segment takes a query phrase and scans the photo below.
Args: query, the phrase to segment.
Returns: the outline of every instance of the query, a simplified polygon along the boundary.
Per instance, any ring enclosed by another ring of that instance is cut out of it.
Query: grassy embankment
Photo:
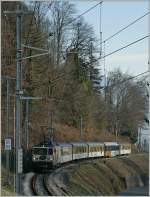
[[[59,181],[61,180],[62,183],[60,188],[57,189],[61,195],[74,195],[78,196],[85,195],[83,196],[94,195],[116,195],[123,191],[132,187],[139,186],[144,186],[145,182],[148,177],[148,154],[134,154],[126,158],[115,158],[112,160],[103,160],[97,159],[92,162],[88,163],[80,163],[80,165],[74,166],[62,171],[58,177]],[[56,178],[57,180],[57,175]]]

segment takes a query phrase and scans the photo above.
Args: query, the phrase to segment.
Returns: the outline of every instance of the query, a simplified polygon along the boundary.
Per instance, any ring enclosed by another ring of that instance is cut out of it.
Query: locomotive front
[[[52,146],[49,147],[45,146],[34,146],[36,147],[32,147],[32,162],[33,166],[35,169],[39,169],[40,167],[40,169],[48,167],[46,168],[52,168],[53,166],[53,151],[54,147]]]

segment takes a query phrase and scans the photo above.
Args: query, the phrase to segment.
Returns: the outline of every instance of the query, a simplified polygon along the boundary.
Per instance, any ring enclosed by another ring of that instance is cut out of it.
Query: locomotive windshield
[[[52,148],[46,149],[48,148],[33,148],[32,151],[33,154],[40,155],[52,155],[53,153],[53,149]]]
[[[45,148],[33,148],[32,151],[33,154],[42,155],[47,155],[47,149]]]

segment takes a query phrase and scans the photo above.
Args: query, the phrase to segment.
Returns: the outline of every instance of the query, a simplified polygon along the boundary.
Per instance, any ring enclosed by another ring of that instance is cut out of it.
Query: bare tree
[[[74,5],[69,2],[65,1],[54,1],[51,7],[51,14],[50,20],[51,24],[51,28],[54,34],[54,42],[56,57],[56,64],[59,65],[59,64],[62,59],[62,50],[64,50],[66,46],[65,45],[66,42],[68,38],[69,28],[69,22],[72,20],[74,12],[75,12]]]
[[[145,85],[143,83],[134,81],[135,80],[127,80],[131,77],[127,74],[123,74],[120,70],[117,70],[109,74],[108,79],[107,89],[106,96],[107,108],[108,128],[111,132],[115,134],[119,134],[121,130],[122,131],[128,131],[130,135],[135,137],[137,130],[138,126],[143,122],[144,118],[146,99],[145,95],[143,90]]]

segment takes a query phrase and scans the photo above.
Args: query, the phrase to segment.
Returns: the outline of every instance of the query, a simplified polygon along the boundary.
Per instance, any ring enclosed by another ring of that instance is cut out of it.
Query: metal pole
[[[82,116],[81,114],[80,119],[80,140],[82,137],[83,124]]]
[[[100,6],[100,59],[102,56],[102,24],[101,26],[102,18],[102,1],[99,6]],[[101,66],[101,65],[100,64],[100,66]]]
[[[18,195],[20,191],[20,177],[18,171],[18,154],[20,146],[20,95],[21,77],[21,15],[22,15],[20,11],[19,13],[19,6],[17,6],[16,21],[16,195]]]
[[[54,136],[53,129],[53,112],[51,110],[51,139],[53,143],[53,136],[54,138],[53,134]]]
[[[16,138],[15,134],[16,128],[16,124],[15,126],[16,118],[15,120],[16,116],[15,118],[16,110],[15,101],[14,103],[14,148],[15,146]],[[15,177],[15,173],[14,175],[14,193],[16,189]],[[15,169],[15,163],[16,163],[14,158],[14,169]],[[15,148],[13,152],[14,152],[14,156],[15,154]],[[14,170],[14,171],[15,171],[15,170]]]
[[[8,136],[9,134],[9,79],[6,80],[7,84],[7,118],[6,127],[7,125],[6,132],[6,138],[10,137]],[[9,150],[6,150],[6,170],[7,182],[8,184],[8,180],[9,168]]]
[[[118,123],[116,121],[116,129],[115,127],[116,131],[116,143],[117,141],[118,129],[117,131],[118,127]]]
[[[150,46],[149,48],[149,54],[148,52],[149,56],[148,59],[148,63],[149,77],[149,84],[150,82]],[[149,96],[149,110],[150,108],[150,84],[149,86],[149,90],[148,88]],[[149,113],[148,119],[150,120],[150,110]],[[150,9],[150,0],[149,2],[149,11]],[[150,45],[150,38],[149,40],[149,47]],[[149,153],[150,151],[150,144],[149,146]],[[149,28],[149,34],[150,32],[150,26]]]
[[[25,146],[27,151],[28,149],[28,126],[29,116],[28,118],[29,112],[29,100],[24,101],[26,102],[26,107],[25,120],[25,141],[26,145]]]

